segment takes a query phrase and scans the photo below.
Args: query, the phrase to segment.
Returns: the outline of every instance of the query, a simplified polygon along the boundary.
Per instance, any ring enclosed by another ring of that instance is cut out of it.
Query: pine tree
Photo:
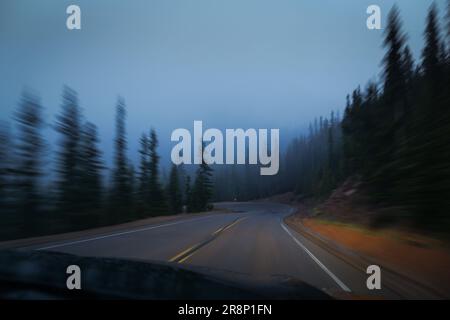
[[[146,206],[148,202],[149,192],[149,140],[146,134],[143,134],[140,140],[140,149],[139,151],[140,155],[139,178],[139,199],[141,206]]]
[[[151,129],[149,141],[149,202],[149,207],[151,214],[155,215],[156,214],[167,213],[167,208],[163,190],[160,182],[159,175],[159,162],[160,158],[157,152],[158,142],[156,131],[153,129]]]
[[[450,38],[450,0],[447,0],[446,13],[446,25],[447,33],[447,37]]]
[[[401,29],[401,25],[400,16],[398,8],[394,4],[394,6],[389,13],[388,17],[387,28],[385,34],[384,45],[387,49],[387,52],[384,58],[384,92],[387,98],[392,102],[401,97],[404,91],[404,77],[402,63],[402,58],[405,40],[406,38]]]
[[[371,140],[371,155],[366,151],[365,157],[370,156],[372,165],[366,172],[366,181],[374,188],[370,191],[379,203],[389,202],[396,190],[394,185],[390,181],[394,180],[398,169],[393,164],[398,162],[399,154],[399,147],[404,136],[404,119],[407,108],[405,104],[406,86],[406,82],[404,64],[404,59],[405,43],[406,37],[402,30],[398,8],[394,6],[388,16],[388,22],[385,34],[384,47],[388,50],[383,60],[384,68],[384,89],[382,99],[374,110],[372,116],[367,118],[383,119],[381,121],[377,121],[373,127],[373,132],[374,136]],[[367,141],[361,140],[367,145]]]
[[[448,58],[439,34],[437,7],[432,5],[428,14],[425,32],[425,45],[422,55],[421,69],[417,69],[400,27],[398,10],[394,7],[389,15],[384,44],[387,49],[387,53],[384,59],[384,89],[379,96],[370,97],[369,88],[359,113],[355,102],[347,103],[346,113],[343,121],[344,143],[346,158],[362,164],[363,181],[374,203],[379,206],[396,208],[388,218],[392,221],[408,216],[423,229],[438,224],[450,224],[450,219],[444,218],[450,207],[450,171],[447,166],[450,161],[450,113],[448,93],[446,89],[444,73],[447,68],[444,63]],[[349,170],[348,174],[354,174],[356,170]],[[359,148],[358,140],[364,144]]]
[[[193,212],[192,203],[192,196],[191,183],[191,179],[189,175],[187,175],[185,180],[184,195],[184,203],[187,212]]]
[[[113,197],[112,201],[116,208],[127,208],[131,203],[131,193],[130,186],[129,167],[126,153],[127,149],[126,130],[125,122],[126,118],[126,107],[123,98],[119,97],[116,106],[116,127],[115,150],[113,181]]]
[[[139,186],[137,182],[136,171],[134,165],[130,163],[128,169],[128,179],[130,194],[130,207],[134,208],[138,200]],[[135,218],[131,212],[130,218]]]
[[[57,116],[56,130],[60,133],[61,137],[60,144],[60,149],[58,155],[58,171],[59,177],[58,181],[59,205],[61,211],[65,213],[77,211],[81,202],[80,171],[80,132],[81,134],[80,120],[81,116],[76,92],[67,86],[64,86],[62,99],[63,97],[61,114]]]
[[[169,203],[169,207],[172,214],[177,214],[181,212],[182,210],[182,197],[180,189],[180,184],[178,172],[178,168],[176,165],[172,165],[170,173],[169,181],[167,190]]]
[[[445,31],[446,40],[443,45],[446,50],[444,68],[446,75],[445,83],[444,84],[446,88],[450,88],[450,0],[447,1],[446,25],[446,33]],[[444,90],[445,93],[443,105],[450,106],[450,90]],[[450,108],[447,107],[445,111],[445,118],[447,119],[447,123],[450,123]],[[449,134],[446,135],[449,136]],[[450,128],[449,129],[450,132]]]
[[[450,50],[450,0],[447,0],[446,20],[446,27],[447,45],[447,49]]]
[[[181,195],[182,203],[182,207],[184,204],[185,186],[186,177],[187,175],[184,164],[179,164],[181,165],[177,165],[177,170],[179,182],[180,191]]]
[[[213,194],[212,175],[212,170],[203,159],[202,163],[199,167],[196,173],[196,178],[194,182],[194,186],[192,192],[192,210],[196,212],[205,211],[209,209],[211,199]]]
[[[39,190],[39,180],[42,174],[42,154],[44,146],[44,141],[41,135],[41,130],[44,124],[42,117],[42,109],[38,97],[29,91],[24,91],[18,112],[14,115],[17,122],[19,142],[17,146],[16,165],[14,171],[18,198],[16,204],[22,219],[23,229],[27,233],[33,231],[39,219],[40,207],[41,204]]]
[[[331,118],[332,120],[331,125],[327,128],[328,132],[327,143],[328,141],[328,163],[327,168],[328,176],[330,179],[329,184],[327,187],[328,190],[334,183],[335,178],[333,175],[335,171],[335,167],[334,167],[336,162],[335,153],[335,139],[334,135],[333,128],[334,115],[332,114]]]
[[[7,125],[0,121],[0,211],[6,212],[8,205],[8,192],[9,186],[8,179],[10,168],[10,156],[9,158],[10,150],[10,139],[9,130],[7,130]]]
[[[411,185],[418,183],[411,180],[417,172],[411,164],[413,159],[418,155],[415,155],[417,142],[413,137],[417,131],[414,127],[414,123],[416,115],[416,109],[414,91],[417,84],[418,75],[412,55],[409,47],[405,44],[402,60],[402,64],[405,81],[405,89],[403,97],[402,109],[401,113],[402,117],[397,124],[397,139],[395,149],[396,154],[395,161],[391,166],[395,172],[391,177],[391,185],[396,185],[391,192],[391,203],[401,203],[405,208],[409,206],[408,202],[411,197]]]
[[[438,81],[441,81],[440,76],[442,64],[441,65],[440,56],[441,40],[440,38],[438,22],[438,13],[437,8],[435,3],[433,3],[430,8],[428,13],[425,32],[424,34],[425,38],[425,46],[422,53],[422,66],[424,74],[428,81],[432,81],[431,85],[434,87],[438,86]]]
[[[403,52],[402,59],[403,72],[405,76],[405,78],[407,89],[411,88],[414,77],[415,68],[414,63],[414,62],[409,46],[406,45]]]
[[[420,200],[418,210],[420,224],[429,223],[439,217],[445,215],[450,205],[447,197],[441,195],[450,193],[450,174],[447,167],[449,159],[448,149],[449,117],[448,104],[445,99],[445,94],[444,61],[440,60],[441,39],[438,22],[438,13],[436,5],[433,3],[429,10],[424,34],[425,38],[425,46],[422,53],[423,86],[419,106],[419,118],[416,125],[421,132],[417,143],[419,150],[417,154]]]
[[[93,124],[88,122],[83,127],[80,144],[81,164],[82,203],[85,210],[100,209],[103,194],[102,187],[102,171],[104,167],[101,160],[101,153],[98,147],[99,140],[96,126]]]

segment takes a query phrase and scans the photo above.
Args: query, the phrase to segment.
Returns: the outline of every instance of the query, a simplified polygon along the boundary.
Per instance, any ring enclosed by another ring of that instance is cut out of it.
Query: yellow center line
[[[212,235],[215,235],[223,230],[224,227],[222,227],[220,228],[213,233]]]
[[[200,248],[201,247],[201,243],[192,246],[186,249],[173,257],[169,260],[169,262],[173,262],[182,257],[186,255],[184,258],[180,259],[177,263],[182,263],[188,259],[192,256],[197,252],[196,248]],[[220,228],[213,233],[212,235],[214,236],[221,232],[222,232],[232,227],[238,223],[246,219],[247,217],[243,218],[240,218],[235,221],[231,224],[225,227]],[[187,253],[192,252],[189,254]]]
[[[193,252],[185,257],[179,261],[177,262],[180,264],[187,260],[189,258],[193,255],[194,255],[196,251]]]
[[[223,229],[223,231],[224,231],[232,227],[238,223],[239,223],[247,218],[247,217],[243,218],[240,218],[235,221],[235,222],[228,226]]]
[[[170,259],[169,262],[172,262],[176,260],[190,251],[194,248],[198,246],[198,244],[197,244],[195,245],[194,245],[181,252]]]

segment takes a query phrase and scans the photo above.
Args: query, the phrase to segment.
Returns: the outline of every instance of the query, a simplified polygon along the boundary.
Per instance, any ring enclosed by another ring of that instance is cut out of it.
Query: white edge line
[[[38,251],[51,249],[56,248],[73,245],[87,242],[99,240],[107,238],[119,236],[133,233],[145,231],[163,227],[165,227],[185,223],[195,221],[206,219],[212,217],[210,216],[201,218],[193,219],[189,219],[181,221],[170,223],[152,226],[144,228],[115,233],[110,234],[102,236],[94,237],[86,239],[79,240],[68,242],[61,243],[35,249]]]
[[[335,275],[322,263],[294,236],[292,234],[289,229],[285,226],[285,224],[281,222],[281,226],[296,243],[326,272],[340,287],[343,290],[347,292],[351,292],[351,290]]]

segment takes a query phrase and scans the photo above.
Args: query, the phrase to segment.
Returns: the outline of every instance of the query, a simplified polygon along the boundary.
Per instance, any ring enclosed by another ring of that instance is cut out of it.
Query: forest
[[[126,110],[125,100],[119,96],[116,106],[116,131],[114,139],[114,166],[110,171],[110,179],[105,174],[106,169],[99,146],[97,127],[82,116],[76,91],[64,85],[62,96],[61,110],[52,126],[59,135],[58,144],[51,170],[55,170],[55,178],[50,181],[44,179],[50,174],[44,163],[48,147],[41,131],[44,125],[43,110],[38,95],[29,89],[24,89],[18,109],[14,115],[16,134],[13,139],[6,123],[1,126],[0,138],[2,147],[0,157],[1,168],[0,175],[0,210],[2,214],[2,226],[0,230],[0,237],[6,239],[68,231],[125,222],[152,216],[190,212],[199,212],[211,209],[212,185],[212,171],[206,163],[199,165],[192,178],[186,174],[182,166],[171,166],[168,180],[164,185],[160,176],[160,157],[157,150],[159,142],[155,129],[150,129],[141,135],[139,152],[140,158],[139,166],[136,170],[127,156]]]
[[[343,115],[336,111],[326,118],[321,117],[311,123],[308,134],[300,136],[291,142],[281,162],[279,175],[272,178],[261,178],[252,173],[252,168],[225,168],[216,179],[222,183],[217,192],[220,198],[254,199],[291,191],[301,198],[314,198],[323,200],[348,179],[358,180],[371,205],[386,212],[382,219],[393,222],[406,221],[419,229],[428,230],[438,229],[448,231],[450,227],[450,119],[450,2],[447,2],[446,15],[441,19],[440,12],[435,4],[430,7],[423,32],[424,44],[419,61],[415,61],[407,42],[407,35],[402,27],[400,10],[395,5],[388,15],[383,44],[385,54],[382,64],[382,75],[378,81],[369,81],[363,89],[359,86],[346,97]]]
[[[402,24],[400,11],[395,5],[388,15],[383,44],[385,54],[382,64],[382,77],[377,81],[370,81],[363,89],[359,86],[346,97],[342,112],[337,111],[310,123],[309,132],[292,140],[280,159],[280,172],[274,176],[260,176],[258,166],[250,165],[210,166],[204,163],[193,168],[171,165],[168,177],[162,180],[158,137],[155,129],[149,127],[140,137],[139,164],[135,167],[127,156],[126,104],[123,98],[117,99],[114,144],[114,164],[107,175],[99,144],[97,127],[82,115],[77,92],[68,86],[63,87],[60,111],[51,127],[57,132],[59,142],[50,167],[46,162],[48,149],[42,130],[46,124],[39,95],[31,89],[24,89],[14,118],[14,132],[7,123],[0,124],[0,211],[2,216],[0,239],[10,239],[62,232],[123,222],[154,216],[211,210],[213,201],[242,201],[259,199],[291,191],[302,198],[325,199],[338,187],[348,179],[358,179],[373,206],[386,209],[392,221],[407,220],[422,229],[450,230],[450,1],[449,0],[445,18],[441,19],[437,5],[430,6],[424,30],[424,44],[419,61],[414,61]]]

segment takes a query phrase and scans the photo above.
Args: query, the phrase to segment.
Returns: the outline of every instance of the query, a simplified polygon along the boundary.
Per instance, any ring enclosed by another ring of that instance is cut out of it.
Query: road
[[[348,294],[362,296],[379,296],[387,298],[396,298],[395,294],[386,289],[371,291],[366,288],[367,275],[302,236],[284,224],[282,219],[292,212],[292,208],[282,204],[259,202],[253,203],[226,203],[218,205],[230,209],[232,213],[219,213],[206,216],[194,217],[173,222],[147,226],[134,229],[64,242],[48,244],[27,248],[37,250],[49,250],[85,256],[126,258],[143,260],[162,261],[235,272],[249,275],[253,278],[282,275],[299,279],[315,287],[332,294]]]

